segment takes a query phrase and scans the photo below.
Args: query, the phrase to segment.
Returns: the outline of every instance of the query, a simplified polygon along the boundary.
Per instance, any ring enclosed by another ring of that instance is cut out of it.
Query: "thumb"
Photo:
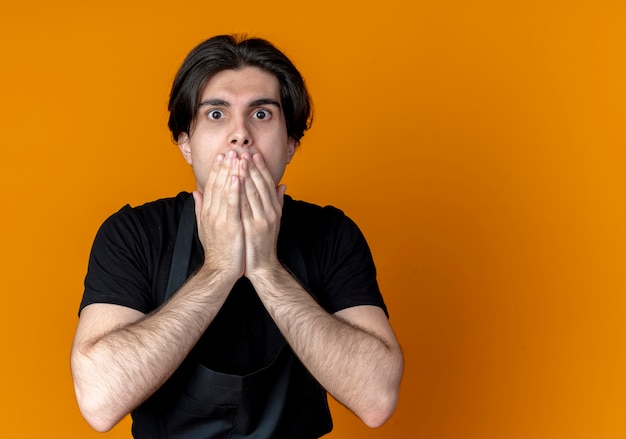
[[[192,192],[192,195],[194,199],[194,204],[196,216],[198,216],[201,211],[203,200],[203,194],[196,190]]]
[[[281,207],[282,209],[284,202],[284,197],[287,187],[285,184],[282,184],[278,186],[276,190],[278,200]]]

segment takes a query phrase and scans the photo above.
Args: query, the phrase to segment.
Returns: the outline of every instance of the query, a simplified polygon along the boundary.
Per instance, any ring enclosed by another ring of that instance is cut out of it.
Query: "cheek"
[[[205,191],[208,179],[208,174],[204,172],[196,171],[194,168],[194,178],[196,186],[196,188],[200,193],[204,193]]]
[[[192,168],[196,181],[198,185],[203,187],[207,180],[214,158],[214,154],[203,154],[195,151],[192,157]]]
[[[278,184],[282,178],[285,171],[286,165],[287,164],[284,160],[284,158],[279,161],[274,162],[270,168],[270,172],[273,178],[275,183]]]
[[[217,149],[215,145],[208,140],[211,140],[204,137],[199,136],[195,139],[191,152],[191,156],[193,161],[193,165],[196,166],[197,165],[199,170],[202,167],[207,167],[214,162],[215,158],[217,154]]]

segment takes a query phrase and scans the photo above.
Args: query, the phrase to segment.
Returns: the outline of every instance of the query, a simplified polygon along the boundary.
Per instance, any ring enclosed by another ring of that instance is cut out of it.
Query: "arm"
[[[339,401],[355,413],[370,427],[377,427],[383,424],[395,410],[403,366],[402,354],[392,330],[382,309],[374,306],[360,306],[346,309],[332,315],[323,310],[315,301],[282,266],[276,265],[268,270],[256,273],[250,279],[266,308],[295,352],[316,379]]]
[[[374,427],[382,425],[392,414],[396,406],[403,365],[402,354],[394,334],[382,309],[372,306],[360,306],[343,310],[333,315],[323,310],[278,261],[276,254],[276,246],[284,186],[275,190],[271,179],[260,156],[255,154],[243,169],[245,191],[242,195],[242,208],[246,245],[246,275],[251,281],[264,305],[295,352],[313,375],[332,395],[359,416],[367,425]]]
[[[140,404],[167,380],[187,355],[218,312],[236,281],[243,273],[243,231],[240,219],[240,195],[239,180],[231,177],[231,160],[219,155],[210,173],[203,194],[194,193],[199,236],[205,251],[205,261],[200,270],[183,285],[170,300],[155,312],[147,316],[129,308],[108,304],[92,304],[83,309],[76,333],[71,356],[71,363],[75,389],[80,409],[86,419],[96,430],[105,431],[113,427],[121,418]]]
[[[213,272],[205,269],[200,271],[183,286],[167,303],[154,313],[148,316],[130,308],[108,304],[92,304],[83,309],[76,333],[71,356],[71,363],[75,390],[80,410],[87,421],[98,431],[108,431],[124,416],[140,404],[162,385],[172,374],[190,351],[220,308],[232,287],[232,283]]]

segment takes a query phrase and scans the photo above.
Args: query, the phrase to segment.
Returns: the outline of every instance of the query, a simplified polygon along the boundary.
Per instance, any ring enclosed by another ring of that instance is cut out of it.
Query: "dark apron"
[[[245,376],[225,374],[214,371],[191,359],[187,359],[167,382],[151,397],[133,412],[133,436],[138,439],[174,438],[179,439],[256,438],[260,439],[273,438],[317,438],[331,431],[332,425],[325,391],[308,372],[285,341],[274,359],[266,366]],[[184,207],[178,230],[166,294],[166,300],[179,288],[188,276],[192,245],[196,225],[195,220],[193,197],[189,197]],[[302,282],[307,283],[306,271],[303,260],[296,245],[287,245],[286,253],[292,270]]]

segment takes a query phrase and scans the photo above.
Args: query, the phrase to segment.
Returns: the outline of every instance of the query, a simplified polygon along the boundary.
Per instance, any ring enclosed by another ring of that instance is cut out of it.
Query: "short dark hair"
[[[170,113],[168,125],[175,142],[183,132],[191,135],[190,130],[198,111],[200,97],[205,85],[216,73],[226,70],[239,70],[247,66],[255,67],[272,74],[277,78],[280,87],[281,103],[285,117],[288,135],[298,143],[312,122],[312,106],[310,97],[301,74],[285,55],[268,41],[258,38],[248,38],[236,35],[219,35],[211,38],[199,44],[188,54],[177,73],[172,86],[168,108]]]

